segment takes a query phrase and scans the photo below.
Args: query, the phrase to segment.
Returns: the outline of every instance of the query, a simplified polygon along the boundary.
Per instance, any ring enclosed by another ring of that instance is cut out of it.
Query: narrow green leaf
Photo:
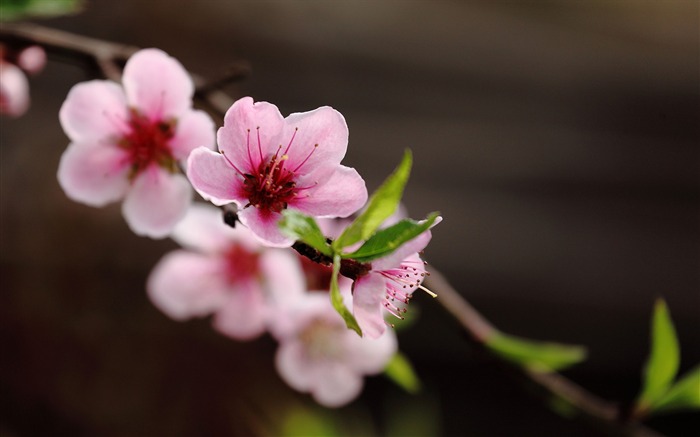
[[[680,354],[678,342],[673,324],[664,299],[658,299],[655,305],[651,330],[651,351],[645,368],[642,392],[637,403],[639,409],[645,409],[659,401],[666,393],[677,373],[680,359]]]
[[[486,346],[499,355],[508,360],[534,371],[546,373],[563,369],[583,361],[587,353],[585,347],[548,342],[542,342],[529,340],[507,335],[499,332],[494,335],[486,342]]]
[[[654,413],[659,412],[666,412],[674,410],[691,409],[700,409],[700,365],[687,373],[680,379],[653,405],[651,409]]]
[[[333,253],[317,223],[313,218],[292,210],[283,210],[283,219],[280,221],[279,226],[282,232],[289,237],[302,241],[325,255],[330,257]]]
[[[333,270],[331,280],[331,288],[330,292],[332,304],[335,310],[339,313],[346,323],[346,326],[350,329],[354,330],[359,336],[363,336],[362,331],[353,315],[344,304],[343,299],[338,286],[338,278],[340,267],[340,256],[335,254],[333,262]]]
[[[349,258],[354,259],[360,262],[368,262],[388,255],[407,242],[413,239],[430,228],[439,216],[439,212],[432,212],[426,219],[419,222],[409,219],[404,219],[393,225],[377,232],[364,243],[359,249],[352,253],[348,254],[342,254],[342,258]]]
[[[410,393],[417,393],[421,387],[421,383],[410,362],[405,356],[398,351],[392,358],[385,368],[384,372],[386,376],[403,389]]]
[[[395,212],[402,197],[403,191],[410,174],[412,163],[412,153],[407,149],[404,154],[402,161],[394,171],[372,195],[364,212],[353,221],[333,243],[334,250],[339,251],[343,248],[369,238],[381,224],[385,220]]]

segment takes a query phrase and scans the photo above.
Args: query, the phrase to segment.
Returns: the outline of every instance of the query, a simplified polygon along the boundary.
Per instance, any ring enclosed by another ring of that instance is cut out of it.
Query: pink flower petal
[[[18,117],[24,114],[29,106],[29,85],[25,74],[16,66],[8,62],[0,61],[0,113],[14,117]]]
[[[390,360],[398,350],[398,346],[395,332],[391,329],[387,329],[382,335],[377,338],[360,337],[356,335],[351,335],[344,338],[345,346],[348,350],[345,363],[362,374],[376,374],[382,372]]]
[[[363,376],[359,373],[348,367],[345,363],[337,362],[326,362],[322,365],[318,365],[314,377],[314,386],[312,389],[312,394],[315,400],[322,405],[331,408],[339,407],[348,403],[357,397],[360,393],[364,384]]]
[[[139,51],[130,58],[125,66],[122,80],[129,105],[134,107],[152,120],[167,120],[171,118],[177,118],[192,106],[191,98],[194,92],[194,86],[190,77],[182,65],[175,59],[158,49],[145,49]]]
[[[238,340],[247,340],[255,338],[262,334],[265,330],[268,313],[262,290],[257,282],[249,282],[245,284],[240,284],[233,290],[229,294],[228,299],[221,309],[216,313],[214,320],[214,327],[221,333]]]
[[[362,330],[364,336],[371,338],[377,338],[383,334],[386,328],[381,309],[385,294],[386,283],[386,279],[380,275],[375,273],[371,273],[357,279],[354,284],[353,297],[353,313]]]
[[[223,155],[212,151],[203,146],[192,151],[188,159],[187,175],[196,191],[206,200],[210,201],[216,205],[220,206],[235,202],[241,207],[247,203],[247,199],[242,191],[243,183],[242,178],[231,166]]]
[[[265,279],[269,293],[271,304],[277,307],[289,307],[295,304],[298,300],[302,298],[306,290],[305,278],[299,260],[294,252],[285,250],[269,249],[262,253],[260,260],[261,269]]]
[[[60,160],[58,171],[58,181],[68,197],[76,201],[92,206],[99,207],[120,199],[125,195],[129,185],[128,177],[129,167],[124,151],[115,146],[105,145],[89,145],[73,143],[69,145]]]
[[[245,97],[238,100],[230,107],[225,116],[223,127],[219,129],[217,139],[221,151],[226,154],[229,159],[236,164],[241,171],[248,172],[256,170],[260,162],[276,152],[280,144],[280,136],[283,132],[284,120],[278,109],[275,105],[265,102],[254,102],[251,97]]]
[[[256,208],[252,207],[245,208],[238,212],[239,220],[252,231],[262,244],[273,247],[290,247],[294,242],[294,240],[283,235],[278,226],[279,222],[282,218],[281,214],[266,210]]]
[[[303,392],[308,392],[312,385],[315,376],[312,371],[314,367],[307,354],[305,346],[301,341],[295,339],[280,343],[275,356],[275,362],[276,368],[282,379],[290,386],[296,390]]]
[[[237,229],[232,228],[224,223],[222,211],[210,204],[194,203],[189,208],[184,218],[178,222],[173,231],[171,236],[177,243],[186,248],[196,250],[205,253],[213,254],[222,252],[230,246],[236,239],[236,235],[242,233]]]
[[[179,174],[171,174],[156,166],[151,166],[136,177],[130,190],[127,195],[122,207],[123,214],[132,231],[139,235],[148,236],[152,238],[162,238],[167,236],[172,230],[179,220],[183,218],[192,199],[192,191],[186,178]]]
[[[286,126],[283,145],[285,151],[293,136],[291,145],[286,153],[289,157],[285,168],[293,170],[299,167],[298,172],[302,174],[314,174],[321,179],[335,168],[340,163],[346,152],[348,143],[348,127],[342,114],[330,107],[325,106],[308,112],[294,113],[286,117]]]
[[[128,122],[129,116],[125,97],[121,87],[113,82],[101,80],[93,80],[75,85],[70,91],[59,112],[59,119],[66,134],[73,142],[82,143],[116,143],[128,129]]]
[[[222,267],[220,261],[215,258],[180,250],[172,252],[162,258],[150,274],[147,284],[147,292],[154,305],[167,315],[176,320],[184,320],[194,317],[202,317],[210,314],[222,306],[228,298],[227,287],[220,279]]]
[[[178,119],[174,137],[169,141],[169,145],[174,157],[178,160],[185,161],[189,155],[191,151],[200,146],[206,147],[213,150],[215,146],[215,126],[213,121],[209,115],[202,111],[197,110],[195,111],[187,111],[182,117]]]
[[[364,181],[355,169],[340,165],[327,181],[315,189],[307,190],[308,198],[303,194],[289,206],[293,208],[312,216],[319,216],[346,217],[357,211],[366,203],[368,195]]]

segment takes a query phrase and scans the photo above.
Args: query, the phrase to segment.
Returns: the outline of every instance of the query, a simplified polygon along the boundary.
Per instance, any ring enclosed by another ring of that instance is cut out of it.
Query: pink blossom
[[[254,103],[252,98],[246,97],[235,102],[225,115],[224,126],[217,131],[220,154],[203,148],[194,150],[188,161],[188,175],[195,189],[205,198],[219,206],[234,202],[239,206],[239,220],[252,230],[257,237],[267,245],[283,247],[292,245],[293,240],[283,235],[278,228],[281,212],[287,207],[315,217],[342,217],[350,215],[362,206],[367,198],[367,191],[363,180],[355,170],[339,164],[347,150],[348,130],[343,115],[329,107],[322,107],[309,112],[295,113],[283,118],[276,106],[266,102]]]
[[[396,317],[403,318],[401,314],[406,312],[404,305],[408,303],[414,291],[420,288],[426,274],[424,264],[418,253],[426,247],[431,238],[431,232],[428,230],[401,246],[394,252],[383,258],[372,261],[369,272],[357,278],[354,283],[353,290],[353,313],[364,334],[371,338],[376,338],[382,335],[386,329],[383,310]]]
[[[179,173],[178,162],[184,162],[192,149],[198,146],[214,147],[214,123],[205,112],[192,109],[193,83],[186,71],[178,61],[157,49],[145,49],[134,54],[126,64],[122,80],[124,88],[111,81],[95,80],[78,84],[72,88],[60,111],[61,124],[71,142],[61,159],[58,171],[58,179],[66,194],[73,200],[97,207],[123,199],[122,212],[131,229],[137,234],[158,238],[166,237],[178,221],[184,216],[192,198],[192,190],[185,176]]]
[[[256,337],[265,331],[275,305],[284,305],[286,301],[295,299],[304,289],[304,281],[299,264],[292,252],[262,247],[248,229],[242,227],[232,228],[224,224],[220,211],[212,206],[197,203],[192,205],[184,219],[174,227],[172,237],[186,249],[168,253],[152,271],[147,283],[148,294],[155,306],[175,320],[182,320],[214,314],[214,325],[217,330],[233,338],[244,340]]]
[[[380,373],[397,350],[397,340],[392,330],[375,339],[359,337],[355,332],[347,329],[344,322],[331,306],[327,293],[312,292],[306,294],[293,305],[287,308],[284,328],[278,327],[272,331],[280,343],[275,359],[277,369],[282,379],[293,388],[299,391],[310,393],[318,403],[327,407],[339,407],[349,402],[359,395],[362,389],[364,376]]]
[[[46,62],[46,55],[44,50],[38,46],[31,46],[23,49],[17,53],[0,44],[0,114],[16,117],[23,115],[29,107],[29,84],[25,72],[31,74],[35,74],[42,70]]]

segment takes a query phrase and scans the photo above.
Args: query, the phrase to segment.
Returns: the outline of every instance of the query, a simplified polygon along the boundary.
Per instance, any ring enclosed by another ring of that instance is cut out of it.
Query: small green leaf
[[[412,155],[410,150],[406,150],[401,162],[394,171],[372,195],[364,212],[354,220],[334,242],[333,247],[337,251],[370,237],[381,224],[385,220],[394,213],[402,197],[403,191],[410,174],[412,163]]]
[[[637,403],[639,409],[643,410],[659,401],[667,392],[677,373],[680,359],[679,345],[666,303],[663,299],[658,299],[655,305],[652,321],[651,336],[651,351],[645,368],[642,392]]]
[[[508,360],[534,371],[546,373],[563,369],[583,361],[586,357],[586,349],[581,346],[568,345],[550,342],[542,342],[529,340],[511,336],[498,332],[485,342],[487,347],[497,354]]]
[[[410,362],[404,355],[397,351],[385,368],[384,371],[385,375],[403,389],[410,393],[417,393],[421,387],[421,383]]]
[[[404,219],[393,225],[377,232],[364,243],[359,249],[352,253],[348,254],[342,254],[342,258],[349,258],[354,259],[360,262],[368,262],[388,255],[407,242],[413,239],[430,228],[439,216],[439,212],[432,212],[426,219],[419,222],[409,219]]]
[[[359,336],[363,336],[362,331],[352,313],[348,310],[343,301],[343,299],[338,286],[338,278],[340,267],[340,256],[335,254],[333,262],[333,270],[331,280],[331,288],[330,292],[332,304],[335,310],[339,313],[346,323],[346,326],[350,329],[354,330]]]
[[[653,405],[651,409],[654,413],[659,412],[666,412],[674,410],[691,409],[700,409],[700,366],[697,366],[686,374],[680,379]]]
[[[331,417],[320,410],[315,410],[299,407],[294,407],[283,417],[281,435],[284,436],[326,436],[330,437],[339,435],[337,428]]]
[[[325,255],[331,257],[333,253],[317,223],[313,218],[292,210],[283,210],[283,218],[279,224],[281,231],[288,236],[302,241]]]
[[[82,0],[0,0],[0,21],[6,21],[22,19],[33,17],[51,17],[75,13],[80,11],[82,4]]]

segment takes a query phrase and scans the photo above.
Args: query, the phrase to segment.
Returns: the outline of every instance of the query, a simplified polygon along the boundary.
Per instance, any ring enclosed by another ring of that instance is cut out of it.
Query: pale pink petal
[[[75,85],[70,91],[59,112],[59,119],[66,134],[73,142],[86,143],[95,143],[99,142],[116,144],[128,129],[129,116],[125,97],[121,87],[113,82],[101,80],[93,80]]]
[[[330,107],[324,106],[309,112],[295,113],[291,114],[285,119],[286,123],[283,146],[289,158],[286,168],[302,174],[315,174],[319,178],[330,172],[340,163],[346,152],[348,143],[348,127],[342,114]]]
[[[58,181],[68,197],[76,201],[92,206],[99,207],[120,199],[125,195],[129,185],[128,175],[130,168],[124,151],[115,146],[105,145],[89,145],[73,143],[69,145],[61,157],[58,170]]]
[[[210,201],[216,205],[220,206],[235,202],[241,207],[247,203],[247,198],[242,190],[243,186],[242,176],[237,173],[222,154],[214,152],[204,147],[200,147],[192,151],[188,159],[187,175],[196,191],[206,200]]]
[[[220,261],[215,258],[190,252],[179,250],[168,254],[159,262],[150,274],[147,284],[148,295],[155,306],[168,316],[176,320],[183,320],[194,317],[203,317],[222,307],[228,297],[226,284],[220,280],[222,268]]]
[[[44,67],[46,63],[46,53],[42,47],[34,45],[23,49],[18,56],[17,62],[20,67],[28,73],[35,74],[41,71]]]
[[[152,48],[141,50],[133,55],[125,66],[122,80],[129,105],[134,107],[152,120],[167,120],[171,118],[177,118],[191,107],[194,90],[193,82],[185,69],[176,59],[171,57],[161,50]]]
[[[256,282],[250,281],[250,282],[238,285],[230,291],[228,299],[221,309],[215,314],[214,321],[214,327],[221,333],[238,340],[248,340],[259,336],[265,331],[268,314],[263,292],[260,287]]]
[[[157,166],[151,166],[136,177],[131,188],[128,193],[122,207],[123,214],[132,231],[138,235],[160,238],[166,237],[172,230],[179,220],[183,218],[192,200],[192,190],[186,178],[179,174],[171,174]]]
[[[293,251],[273,249],[268,249],[260,256],[260,267],[265,279],[268,291],[273,305],[277,307],[289,307],[295,304],[298,300],[302,299],[306,290],[305,283],[305,278],[299,261],[296,255]]]
[[[251,97],[245,97],[238,100],[230,107],[225,116],[223,127],[219,129],[217,139],[220,149],[241,171],[248,172],[257,170],[259,164],[277,151],[279,147],[284,126],[284,120],[276,106],[266,102],[254,102]]]
[[[432,235],[430,229],[420,234],[415,238],[407,242],[385,257],[376,260],[372,262],[372,267],[374,271],[385,270],[398,267],[401,262],[410,255],[422,251],[427,246],[431,239]]]
[[[311,391],[314,398],[319,404],[331,408],[339,407],[348,403],[357,397],[360,393],[364,383],[362,375],[349,368],[345,363],[329,361],[318,365],[314,377],[314,386]]]
[[[377,273],[371,273],[357,279],[354,284],[353,297],[353,313],[364,335],[370,338],[377,338],[384,333],[386,327],[381,309],[385,294],[386,284],[386,279]]]
[[[278,226],[279,222],[282,218],[281,214],[270,211],[257,208],[251,206],[238,212],[238,217],[240,221],[252,231],[262,244],[273,247],[290,247],[294,242],[294,240],[283,235]]]
[[[213,121],[209,115],[203,111],[197,110],[192,111],[187,111],[183,116],[178,119],[174,136],[168,143],[175,159],[183,161],[186,160],[192,150],[198,147],[203,146],[213,150],[215,146],[215,126]]]
[[[232,228],[224,223],[222,210],[209,204],[195,203],[191,205],[183,219],[179,221],[173,230],[171,237],[179,244],[184,247],[212,254],[222,252],[231,245],[235,238],[236,232],[241,233],[239,229]]]
[[[343,166],[338,166],[332,176],[327,181],[316,188],[309,190],[290,203],[291,207],[312,216],[345,217],[357,211],[366,203],[368,195],[364,181],[355,169]]]
[[[290,386],[296,390],[307,393],[314,383],[315,376],[313,371],[314,367],[313,363],[309,360],[305,345],[300,341],[294,339],[280,343],[275,356],[275,362],[276,368],[281,378]]]
[[[29,106],[29,85],[25,74],[16,66],[7,62],[0,61],[0,113],[14,117],[18,117],[24,114]]]
[[[363,374],[376,374],[382,372],[390,360],[398,350],[396,335],[393,329],[387,329],[382,335],[377,338],[360,337],[356,335],[349,335],[344,339],[347,352],[345,361],[348,366]]]

